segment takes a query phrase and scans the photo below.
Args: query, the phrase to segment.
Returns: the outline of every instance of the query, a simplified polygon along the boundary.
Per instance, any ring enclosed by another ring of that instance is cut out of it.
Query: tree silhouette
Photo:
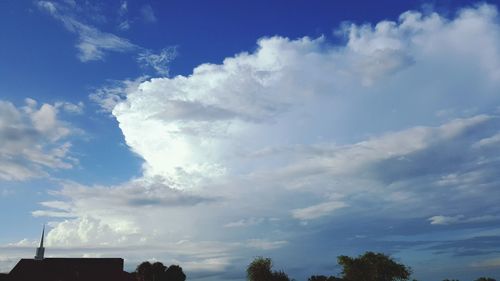
[[[148,260],[138,265],[135,272],[135,277],[137,281],[186,281],[186,276],[181,267],[177,265],[172,265],[169,267],[164,266],[161,262],[156,262],[151,264]]]
[[[380,253],[366,252],[365,254],[361,255],[356,258],[352,258],[348,256],[338,256],[338,263],[343,267],[342,274],[343,280],[350,281],[385,281],[408,280],[411,274],[411,269],[402,264],[397,263],[392,259],[390,257]]]
[[[283,271],[274,271],[276,272],[272,272],[272,281],[290,281],[290,279],[287,274]]]
[[[312,275],[314,276],[309,277],[308,281],[342,281],[343,279],[333,276],[329,276],[329,277],[322,275]]]
[[[184,281],[186,280],[186,276],[183,271],[181,267],[178,265],[171,265],[165,272],[166,279],[163,280],[172,281]]]
[[[150,262],[146,261],[138,265],[136,269],[136,276],[138,281],[152,281],[153,276],[152,265]]]
[[[247,268],[247,279],[250,281],[268,281],[272,280],[272,270],[271,272],[272,265],[272,261],[270,258],[258,257],[257,256],[250,264]]]
[[[270,258],[258,257],[251,262],[247,268],[247,279],[250,281],[289,281],[291,280],[288,276],[284,271],[272,271],[272,261]]]
[[[165,266],[160,262],[156,262],[151,265],[151,271],[152,281],[159,281],[166,280],[165,277],[165,270],[168,268]]]
[[[475,280],[476,281],[496,281],[495,279],[487,277],[481,277]]]

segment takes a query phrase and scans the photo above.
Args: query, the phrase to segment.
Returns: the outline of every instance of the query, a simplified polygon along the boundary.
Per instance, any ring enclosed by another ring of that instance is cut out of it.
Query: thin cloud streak
[[[78,35],[78,42],[76,46],[79,51],[78,58],[83,62],[98,60],[103,60],[106,51],[121,52],[125,52],[136,51],[139,47],[127,40],[110,33],[103,32],[92,26],[84,24],[65,12],[63,7],[53,2],[47,1],[39,1],[37,4],[39,8],[49,13],[53,17],[63,23],[63,24],[67,30]]]

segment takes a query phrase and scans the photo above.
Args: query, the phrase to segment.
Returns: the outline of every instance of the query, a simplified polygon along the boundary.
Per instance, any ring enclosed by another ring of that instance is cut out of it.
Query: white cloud
[[[109,87],[105,87],[97,89],[96,91],[89,96],[90,100],[97,102],[102,108],[105,111],[111,112],[116,105],[124,99],[124,94],[136,88],[140,84],[147,78],[141,77],[139,79],[133,80],[118,81],[113,85]]]
[[[477,51],[475,40],[483,42],[492,57],[500,48],[500,43],[490,39],[499,35],[495,20],[495,7],[484,5],[477,8],[462,10],[452,21],[435,14],[423,15],[416,12],[403,13],[398,22],[383,21],[373,26],[346,25],[342,31],[348,37],[345,46],[330,46],[323,37],[313,39],[306,37],[294,40],[281,37],[261,38],[255,52],[239,54],[226,58],[222,64],[203,64],[195,68],[192,75],[127,82],[124,87],[104,89],[91,96],[116,118],[130,148],[144,159],[144,177],[160,179],[171,187],[187,190],[198,190],[206,186],[245,182],[244,186],[259,185],[279,193],[283,190],[304,190],[318,196],[333,192],[349,197],[318,203],[317,198],[290,208],[287,212],[300,219],[322,218],[352,200],[364,197],[356,192],[366,192],[366,196],[378,196],[390,192],[391,196],[384,196],[384,201],[401,207],[418,206],[431,197],[410,186],[402,190],[392,183],[407,175],[412,181],[420,172],[429,177],[430,172],[418,166],[441,154],[433,151],[448,143],[462,143],[468,140],[468,131],[488,125],[494,130],[498,129],[488,106],[499,101],[493,86],[499,83],[495,73],[500,69],[500,64],[483,59],[483,53]],[[456,108],[445,121],[435,119],[435,113],[445,108]],[[460,115],[472,106],[488,114]],[[239,217],[231,225],[246,224]],[[434,178],[427,185],[443,184]],[[457,83],[456,77],[471,77]],[[450,173],[444,170],[441,179]],[[442,161],[449,161],[444,153]]]
[[[330,214],[336,210],[349,206],[343,202],[331,201],[329,202],[325,202],[304,208],[292,210],[292,214],[294,218],[302,220],[307,220],[316,219],[324,216]]]
[[[152,23],[157,21],[153,8],[152,9],[151,5],[147,4],[147,5],[142,6],[141,10],[141,14],[144,21],[147,22]]]
[[[26,99],[26,106],[19,108],[15,107],[12,103],[5,101],[0,101],[0,141],[2,145],[0,149],[0,180],[13,180],[18,181],[46,175],[46,169],[68,169],[73,167],[78,161],[69,155],[71,144],[67,139],[75,130],[69,128],[69,125],[58,119],[58,106],[45,103],[39,106],[35,100],[31,99]]]
[[[277,241],[269,241],[265,239],[251,239],[245,242],[248,247],[255,248],[262,250],[268,250],[277,249],[282,247],[289,243],[288,242],[283,240]]]
[[[196,271],[220,272],[225,271],[226,267],[230,265],[231,260],[227,257],[214,257],[216,258],[211,258],[205,259],[198,261],[186,261],[183,265],[187,270]]]
[[[64,189],[57,191],[53,191],[52,195],[60,197],[61,200],[41,202],[44,209],[34,211],[33,215],[38,217],[43,216],[55,218],[67,218],[61,222],[53,223],[54,228],[49,234],[47,238],[49,245],[60,246],[75,245],[91,245],[95,244],[119,246],[137,242],[161,239],[160,232],[165,230],[163,224],[156,225],[158,220],[165,219],[165,212],[169,212],[171,217],[180,212],[177,208],[181,209],[204,204],[210,204],[219,198],[198,195],[173,189],[161,183],[150,182],[142,180],[135,180],[121,185],[112,187],[98,186],[89,187],[70,182],[63,183]],[[188,228],[181,224],[169,230]],[[141,233],[140,229],[149,229],[148,234]],[[171,223],[181,218],[170,217]],[[144,213],[148,214],[146,220]],[[144,211],[138,212],[139,208]],[[191,227],[195,227],[194,223]]]
[[[3,255],[1,256],[0,257],[0,272],[5,273],[5,272],[9,272],[19,260],[17,257]]]
[[[62,22],[67,30],[78,35],[78,42],[76,46],[79,51],[78,58],[83,62],[103,59],[106,51],[123,52],[135,51],[138,47],[126,39],[122,38],[110,33],[103,32],[92,26],[83,23],[75,18],[69,13],[68,14],[66,8],[50,1],[39,1],[37,3],[39,8],[46,11],[56,19]]]
[[[57,102],[53,105],[57,108],[60,108],[64,110],[66,112],[76,114],[83,114],[84,110],[84,106],[85,107],[83,102],[79,102],[76,104],[68,102]]]
[[[464,217],[463,215],[451,216],[447,216],[437,215],[439,216],[434,216],[429,218],[429,220],[431,224],[440,225],[454,224],[460,221]]]
[[[438,216],[433,216],[428,219],[432,225],[449,225],[456,224],[471,223],[475,223],[488,222],[500,219],[500,216],[488,215],[479,216],[475,217],[468,217],[468,218],[463,215],[450,216],[436,215]]]
[[[429,88],[418,80],[435,81],[428,69],[432,68],[442,74],[440,80],[452,81],[456,75],[465,76],[480,72],[486,73],[477,82],[483,105],[496,99],[491,87],[480,86],[499,82],[492,75],[500,66],[481,59],[484,54],[474,51],[477,45],[461,43],[458,50],[449,51],[450,45],[434,44],[437,39],[440,43],[443,37],[451,37],[449,41],[458,40],[455,34],[461,34],[460,40],[468,42],[483,33],[485,37],[494,36],[492,6],[482,6],[478,9],[463,11],[454,21],[448,21],[435,14],[425,17],[415,12],[403,14],[399,22],[381,22],[374,28],[367,26],[350,26],[347,45],[343,48],[327,46],[324,38],[312,39],[306,37],[295,40],[280,37],[264,38],[258,41],[258,49],[253,53],[243,53],[225,59],[222,65],[204,64],[195,68],[191,76],[153,79],[143,82],[136,89],[130,88],[120,96],[123,100],[116,99],[116,95],[102,96],[104,102],[112,98],[116,104],[112,112],[119,122],[128,145],[145,160],[145,174],[149,176],[160,175],[174,182],[181,182],[181,178],[194,178],[195,182],[224,175],[229,167],[234,167],[237,154],[251,152],[266,146],[282,146],[285,140],[292,143],[311,142],[318,136],[329,139],[335,134],[353,134],[344,124],[351,124],[361,131],[400,127],[409,122],[415,124],[430,122],[429,117],[452,100],[466,103],[470,100],[469,89],[453,85],[439,85]],[[419,145],[418,140],[410,136],[396,150],[410,149],[412,145]],[[456,67],[457,57],[471,66],[467,69]],[[466,23],[472,19],[478,23],[473,34]],[[488,50],[497,50],[496,42],[486,40]],[[377,116],[376,125],[367,126],[370,116]],[[463,57],[465,53],[478,56],[476,63],[469,62],[471,56]],[[393,102],[399,105],[388,111],[387,106]],[[405,56],[393,55],[397,51]],[[196,183],[182,182],[189,186]],[[438,58],[442,63],[434,65]],[[415,108],[419,104],[428,106]],[[386,151],[388,157],[392,151]]]
[[[235,221],[230,222],[224,225],[224,227],[229,228],[242,227],[246,227],[250,226],[257,225],[265,221],[265,218],[259,218],[251,217],[253,218],[243,219],[242,219]]]
[[[128,11],[128,5],[127,1],[122,1],[118,11],[119,15],[125,15]]]
[[[474,144],[473,146],[479,148],[491,146],[500,144],[500,133],[495,134],[495,135],[482,139],[475,143]]]
[[[118,28],[122,30],[126,30],[130,29],[130,22],[127,20],[123,20],[123,21],[119,23]]]
[[[118,28],[121,30],[126,30],[130,29],[130,26],[131,22],[128,18],[127,16],[128,12],[128,2],[126,1],[122,1],[118,9]]]
[[[37,3],[39,7],[44,9],[48,11],[50,14],[55,15],[58,11],[55,3],[48,1],[40,1]]]
[[[13,243],[10,243],[6,246],[19,247],[36,247],[38,245],[37,241],[31,241],[25,238],[17,242]]]
[[[168,76],[169,72],[169,65],[172,60],[177,56],[177,51],[175,47],[171,47],[169,48],[165,48],[161,50],[158,54],[152,53],[151,51],[147,51],[139,54],[137,59],[139,64],[144,67],[150,67],[156,71],[160,75],[164,76]]]
[[[114,243],[123,239],[125,239],[120,231],[113,230],[107,225],[98,220],[88,216],[84,216],[74,220],[66,220],[57,224],[57,227],[50,231],[47,237],[47,246],[55,245],[64,246],[75,246],[85,244],[89,245],[104,246]]]
[[[136,49],[136,46],[127,40],[112,34],[102,32],[92,27],[80,23],[69,18],[64,20],[66,27],[71,31],[76,32],[79,36],[79,41],[76,46],[80,52],[78,56],[81,61],[84,62],[95,60],[102,60],[104,57],[104,51],[127,52]]]

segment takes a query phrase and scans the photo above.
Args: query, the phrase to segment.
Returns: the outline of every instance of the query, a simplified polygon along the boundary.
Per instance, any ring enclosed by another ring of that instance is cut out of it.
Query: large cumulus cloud
[[[310,239],[331,236],[331,224],[340,223],[357,231],[363,230],[352,220],[380,219],[380,226],[373,226],[372,236],[364,246],[381,245],[379,239],[389,239],[382,229],[393,229],[390,234],[407,235],[410,229],[416,233],[435,227],[454,227],[458,232],[471,225],[475,227],[497,228],[498,168],[498,113],[500,77],[500,30],[496,8],[487,4],[461,10],[451,19],[435,13],[404,12],[397,21],[385,21],[372,25],[345,24],[337,33],[345,36],[345,43],[332,44],[327,37],[290,39],[277,36],[259,39],[255,51],[242,53],[226,58],[222,64],[203,64],[195,68],[191,75],[124,82],[123,87],[103,89],[91,96],[117,119],[129,148],[144,159],[143,177],[116,187],[87,187],[73,184],[54,194],[61,202],[44,202],[45,209],[34,214],[54,217],[67,216],[66,220],[53,222],[48,241],[55,245],[98,243],[119,246],[136,245],[136,240],[148,245],[175,244],[179,252],[165,253],[168,259],[193,263],[199,270],[214,264],[221,270],[246,261],[241,258],[268,251],[284,258],[304,251],[297,243],[302,243],[311,249],[317,247]],[[188,253],[190,243],[206,243],[220,247],[221,251],[207,250],[203,256]],[[344,230],[338,240],[347,243],[358,236]],[[310,266],[289,258],[287,262],[298,268]],[[393,226],[410,222],[421,222],[410,228]],[[446,250],[457,243],[447,243],[437,248]],[[184,246],[188,255],[180,255]],[[312,258],[310,263],[323,264]]]

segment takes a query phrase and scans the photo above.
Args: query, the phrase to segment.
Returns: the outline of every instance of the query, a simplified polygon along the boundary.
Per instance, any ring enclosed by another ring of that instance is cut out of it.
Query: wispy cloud
[[[118,14],[122,16],[127,14],[128,12],[128,2],[126,1],[122,1],[118,10]]]
[[[118,9],[118,28],[121,30],[128,30],[130,27],[130,20],[129,20],[127,15],[128,13],[128,2],[126,1],[122,1],[119,8]]]
[[[169,65],[172,60],[177,56],[177,51],[175,47],[166,48],[162,49],[159,53],[154,53],[148,50],[139,54],[137,60],[140,65],[145,68],[150,67],[158,74],[162,76],[168,76],[169,72]]]
[[[67,8],[53,2],[47,1],[39,1],[37,4],[39,8],[46,11],[53,17],[63,23],[67,30],[78,35],[78,41],[76,45],[77,49],[79,50],[78,57],[82,62],[104,59],[105,53],[109,51],[116,52],[130,52],[138,49],[138,46],[125,39],[110,33],[103,32],[92,26],[85,24],[78,20],[67,11]]]
[[[439,215],[437,216],[433,216],[428,219],[432,225],[449,225],[456,224],[473,223],[492,222],[490,221],[500,220],[500,216],[490,215],[486,215],[474,217],[466,217],[463,215],[447,216]]]
[[[288,242],[283,240],[279,241],[270,241],[263,239],[250,239],[245,242],[245,243],[248,247],[255,248],[263,250],[268,250],[277,249],[282,247],[286,245]]]
[[[314,205],[304,208],[296,209],[292,210],[292,214],[294,218],[302,220],[307,220],[316,219],[330,214],[336,210],[347,207],[348,206],[346,203],[337,201],[331,201],[329,202],[325,202]]]
[[[146,22],[152,23],[157,21],[153,8],[152,9],[151,5],[147,4],[147,5],[142,6],[141,11],[142,19]]]

